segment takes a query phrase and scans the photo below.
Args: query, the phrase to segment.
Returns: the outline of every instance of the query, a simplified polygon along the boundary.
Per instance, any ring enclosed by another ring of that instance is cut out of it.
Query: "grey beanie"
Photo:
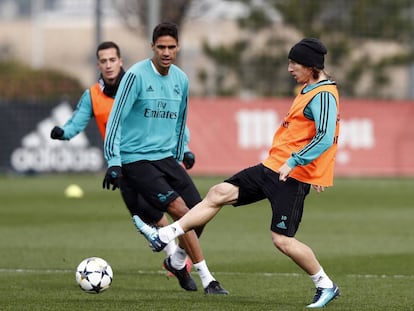
[[[327,48],[318,39],[314,38],[304,38],[299,42],[294,45],[291,49],[289,53],[288,58],[302,65],[309,67],[314,67],[320,69],[324,69],[324,55],[327,54]]]

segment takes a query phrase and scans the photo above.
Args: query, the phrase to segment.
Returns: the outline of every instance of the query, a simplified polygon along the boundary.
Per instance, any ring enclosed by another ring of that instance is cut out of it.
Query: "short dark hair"
[[[179,41],[178,36],[178,28],[176,24],[174,23],[168,22],[164,22],[159,24],[155,27],[153,31],[152,42],[155,43],[159,37],[164,36],[170,36],[174,38],[177,42]]]
[[[99,44],[96,51],[96,56],[98,60],[99,58],[99,51],[111,48],[115,48],[116,50],[117,55],[120,59],[121,55],[121,54],[119,46],[115,43],[111,41],[106,41]]]

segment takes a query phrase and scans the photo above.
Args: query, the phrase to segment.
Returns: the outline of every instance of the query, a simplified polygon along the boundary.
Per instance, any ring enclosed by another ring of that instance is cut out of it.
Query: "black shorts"
[[[193,181],[185,170],[172,156],[165,159],[154,161],[139,161],[123,165],[122,168],[123,177],[121,180],[120,187],[123,199],[132,215],[147,215],[142,218],[148,222],[155,222],[159,220],[167,209],[170,203],[178,197],[182,197],[188,208],[191,208],[201,201],[201,197]],[[147,205],[142,202],[146,201]]]
[[[237,201],[233,206],[238,206],[250,204],[267,198],[271,202],[272,212],[271,231],[291,237],[295,235],[298,229],[303,213],[304,201],[310,189],[310,185],[299,181],[289,177],[285,182],[279,180],[279,174],[269,169],[262,164],[260,164],[241,171],[224,181],[239,187],[239,195]]]
[[[144,198],[141,194],[137,194],[136,191],[125,182],[121,182],[121,191],[122,197],[127,207],[130,212],[131,216],[137,215],[145,222],[149,224],[154,225],[160,221],[164,214],[163,212],[151,206]]]

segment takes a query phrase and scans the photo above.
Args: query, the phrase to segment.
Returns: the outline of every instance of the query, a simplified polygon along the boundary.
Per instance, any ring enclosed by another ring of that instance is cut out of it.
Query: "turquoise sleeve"
[[[74,112],[69,120],[65,124],[63,127],[64,132],[63,139],[69,140],[84,130],[93,116],[93,112],[91,98],[89,89],[83,93],[80,99]]]
[[[190,137],[190,132],[187,126],[185,127],[184,142],[184,153],[190,151],[189,147],[188,143],[189,145]]]
[[[298,165],[305,165],[311,162],[317,158],[333,144],[336,129],[337,107],[335,98],[330,92],[321,92],[315,96],[305,109],[305,116],[315,122],[316,133],[312,140],[298,152],[292,154],[291,158],[289,158],[287,162],[288,166],[292,168]]]
[[[179,115],[177,122],[176,128],[177,142],[175,150],[173,150],[173,154],[176,160],[182,161],[184,154],[186,143],[185,138],[187,114],[188,98],[189,94],[188,89],[188,83],[184,83],[186,88],[183,92],[185,94],[182,99],[181,104]]]
[[[122,123],[123,119],[125,119],[129,112],[136,98],[137,94],[136,88],[137,78],[134,73],[127,72],[122,79],[115,98],[114,104],[109,117],[106,129],[104,144],[104,155],[108,163],[108,167],[115,166],[121,166],[121,157],[120,150]]]

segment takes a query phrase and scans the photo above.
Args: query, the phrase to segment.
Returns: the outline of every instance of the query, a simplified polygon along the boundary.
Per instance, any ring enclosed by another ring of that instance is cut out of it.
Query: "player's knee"
[[[289,247],[291,243],[291,240],[292,238],[279,234],[272,232],[272,241],[275,247],[281,251],[282,253],[287,254],[289,253]]]
[[[228,183],[221,183],[211,187],[206,197],[207,200],[211,202],[211,204],[218,206],[221,206],[233,200],[232,196],[234,196],[234,194],[236,187]]]
[[[185,203],[181,197],[179,197],[170,203],[167,210],[171,217],[175,220],[179,219],[180,218],[187,213],[189,209],[188,208]]]

